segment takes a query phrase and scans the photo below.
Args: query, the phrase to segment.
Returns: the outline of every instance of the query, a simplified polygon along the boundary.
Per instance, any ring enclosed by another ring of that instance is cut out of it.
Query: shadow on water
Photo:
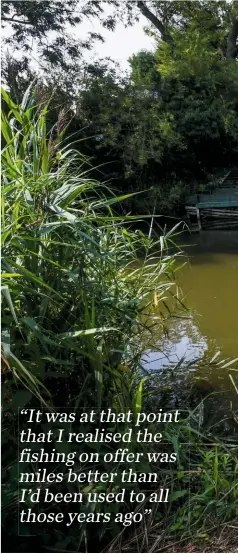
[[[237,230],[204,230],[199,233],[193,234],[186,232],[178,236],[178,243],[181,244],[186,243],[189,247],[185,250],[189,256],[194,254],[197,259],[201,256],[207,256],[221,254],[231,254],[238,255],[238,227]]]

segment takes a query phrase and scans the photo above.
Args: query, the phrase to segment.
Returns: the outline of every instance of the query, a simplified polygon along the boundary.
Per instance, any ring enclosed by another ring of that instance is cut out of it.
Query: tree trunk
[[[227,43],[226,59],[229,61],[235,59],[237,54],[237,43],[236,45],[238,34],[238,18],[237,18],[233,20],[232,24],[231,29],[228,36]]]
[[[161,35],[162,40],[166,40],[166,33],[165,28],[163,24],[150,10],[142,0],[138,0],[137,2],[137,6],[143,15],[158,29]]]

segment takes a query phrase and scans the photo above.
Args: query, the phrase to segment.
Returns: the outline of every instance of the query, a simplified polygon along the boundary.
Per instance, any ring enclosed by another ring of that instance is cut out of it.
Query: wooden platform
[[[199,228],[201,229],[204,223],[210,219],[223,220],[231,222],[229,223],[237,222],[238,218],[238,169],[236,169],[231,171],[227,174],[218,188],[214,191],[210,193],[198,193],[192,196],[188,197],[187,196],[185,209],[190,222],[190,217],[196,217]]]

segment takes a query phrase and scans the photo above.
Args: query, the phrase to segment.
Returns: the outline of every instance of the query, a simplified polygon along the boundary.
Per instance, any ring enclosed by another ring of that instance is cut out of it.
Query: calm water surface
[[[173,319],[169,325],[169,338],[161,338],[160,334],[154,336],[158,350],[146,348],[143,358],[143,364],[145,369],[151,372],[159,372],[162,378],[168,379],[170,369],[176,366],[175,373],[183,379],[186,371],[196,379],[204,379],[212,385],[213,389],[222,391],[226,394],[234,389],[228,374],[232,374],[236,382],[238,381],[238,372],[230,371],[230,367],[225,369],[221,368],[222,364],[211,366],[209,361],[216,352],[221,351],[217,361],[221,361],[225,359],[238,358],[238,230],[232,231],[220,230],[215,231],[204,231],[192,235],[185,233],[179,240],[188,257],[188,264],[177,273],[177,282],[182,288],[186,305],[193,310],[187,319]],[[183,363],[178,367],[178,363],[183,357]],[[238,361],[234,366],[238,370]]]

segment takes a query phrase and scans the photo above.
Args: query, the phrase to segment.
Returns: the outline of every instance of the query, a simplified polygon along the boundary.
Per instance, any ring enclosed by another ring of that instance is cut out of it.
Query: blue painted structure
[[[207,194],[200,193],[186,198],[186,206],[195,207],[199,209],[214,208],[238,208],[238,170],[231,170],[218,188],[214,192],[206,193]]]

